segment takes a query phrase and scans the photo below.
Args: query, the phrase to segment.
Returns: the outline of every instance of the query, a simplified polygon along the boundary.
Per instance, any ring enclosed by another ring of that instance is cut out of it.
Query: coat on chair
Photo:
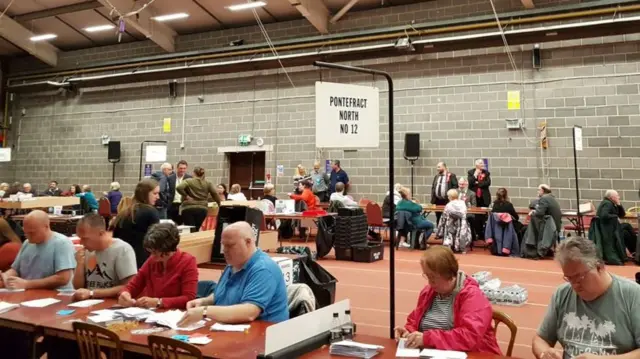
[[[491,242],[490,250],[493,255],[504,256],[520,256],[520,245],[512,217],[506,213],[491,213],[489,216],[485,231],[485,237],[487,242]]]
[[[436,236],[443,239],[443,245],[450,247],[454,252],[465,252],[471,241],[471,231],[466,217],[467,213],[466,202],[459,200],[455,200],[446,205],[437,228]]]

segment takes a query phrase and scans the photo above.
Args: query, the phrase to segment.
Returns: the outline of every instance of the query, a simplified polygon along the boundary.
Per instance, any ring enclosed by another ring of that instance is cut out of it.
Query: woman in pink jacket
[[[420,261],[424,278],[429,282],[419,295],[417,306],[409,315],[405,326],[395,328],[396,339],[405,338],[407,348],[430,348],[468,352],[481,352],[502,355],[492,325],[492,308],[490,303],[479,287],[477,281],[458,270],[458,262],[450,248],[443,246],[434,246],[425,251]]]

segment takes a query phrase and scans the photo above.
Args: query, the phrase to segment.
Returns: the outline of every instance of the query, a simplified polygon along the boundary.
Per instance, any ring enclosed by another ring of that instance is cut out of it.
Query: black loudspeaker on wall
[[[175,98],[177,97],[177,84],[178,84],[176,80],[174,80],[169,83],[169,93],[170,97]]]
[[[420,133],[405,133],[405,138],[404,155],[405,159],[415,159],[419,158],[420,154]]]
[[[108,158],[109,162],[119,162],[121,157],[121,145],[120,141],[110,141],[108,144]]]

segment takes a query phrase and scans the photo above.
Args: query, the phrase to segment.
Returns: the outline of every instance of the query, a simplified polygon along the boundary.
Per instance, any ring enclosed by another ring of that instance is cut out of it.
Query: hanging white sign
[[[316,82],[316,148],[379,148],[379,89],[374,87],[325,82]]]
[[[146,148],[146,162],[165,162],[167,157],[167,145],[148,145]]]
[[[11,160],[11,148],[9,147],[5,148],[0,148],[0,162],[10,162]]]
[[[581,151],[584,149],[583,148],[582,127],[576,126],[574,128],[574,137],[575,147],[576,151]]]

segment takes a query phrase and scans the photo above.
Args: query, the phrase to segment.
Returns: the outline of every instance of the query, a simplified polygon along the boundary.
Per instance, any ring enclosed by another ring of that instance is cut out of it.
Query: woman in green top
[[[220,206],[221,201],[214,185],[205,179],[205,170],[200,167],[195,167],[193,173],[193,178],[185,179],[176,187],[176,191],[182,196],[183,201],[180,207],[180,213],[183,219],[185,225],[195,227],[195,231],[199,231],[208,213],[208,208],[209,196]]]
[[[424,238],[427,239],[431,236],[434,228],[434,224],[422,216],[423,210],[423,206],[415,202],[411,198],[411,193],[409,189],[402,187],[399,192],[401,196],[401,200],[397,203],[396,208],[396,212],[403,211],[411,213],[411,222],[414,226],[416,228],[420,230],[424,230],[425,234]]]

